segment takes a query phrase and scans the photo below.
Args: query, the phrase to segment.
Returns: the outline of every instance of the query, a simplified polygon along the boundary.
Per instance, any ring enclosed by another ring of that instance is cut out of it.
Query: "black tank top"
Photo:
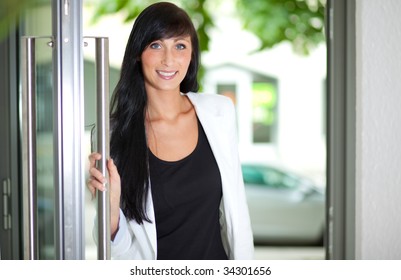
[[[198,120],[198,144],[192,153],[181,160],[172,162],[159,159],[149,151],[149,160],[151,187],[156,221],[157,241],[157,259],[194,260],[207,260],[228,259],[222,244],[220,229],[219,216],[219,208],[222,195],[222,188],[220,172],[204,131]]]

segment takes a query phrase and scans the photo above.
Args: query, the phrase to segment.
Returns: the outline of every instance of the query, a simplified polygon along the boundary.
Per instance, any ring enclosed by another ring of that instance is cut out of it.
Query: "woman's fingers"
[[[100,171],[95,167],[91,167],[89,171],[90,176],[91,174],[91,179],[95,179],[99,181],[100,183],[105,184],[107,182],[105,177],[104,176],[101,171]]]
[[[95,179],[89,178],[86,185],[87,185],[88,189],[92,195],[92,198],[95,198],[96,196],[96,191],[99,187],[98,185],[99,183],[100,182]]]
[[[99,191],[104,191],[106,190],[105,185],[107,182],[106,178],[103,175],[97,168],[93,167],[90,170],[90,177],[92,185],[97,189],[101,190]]]
[[[108,159],[107,162],[107,167],[109,178],[109,186],[108,186],[110,193],[110,206],[111,228],[112,232],[114,233],[118,230],[119,213],[121,189],[121,183],[120,176],[118,172],[117,168],[112,159]],[[101,155],[98,153],[92,153],[89,157],[89,178],[87,184],[87,186],[92,195],[92,199],[96,197],[96,191],[105,191],[106,189],[105,185],[107,181],[105,177],[96,167],[96,161],[101,159]]]
[[[87,186],[93,197],[95,197],[96,193],[96,190],[103,191],[107,190],[106,189],[105,184],[107,182],[106,179],[100,171],[95,167],[96,165],[96,161],[101,159],[101,155],[98,153],[92,153],[89,157],[89,178],[87,182]]]
[[[94,153],[90,154],[88,158],[89,158],[89,163],[90,168],[95,166],[96,165],[96,161],[101,159],[101,154],[97,153]]]

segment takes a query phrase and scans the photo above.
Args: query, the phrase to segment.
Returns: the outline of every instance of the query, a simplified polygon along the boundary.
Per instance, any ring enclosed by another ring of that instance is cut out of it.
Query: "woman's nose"
[[[173,61],[173,55],[170,50],[165,50],[162,58],[162,63],[167,66],[171,65],[171,64]]]

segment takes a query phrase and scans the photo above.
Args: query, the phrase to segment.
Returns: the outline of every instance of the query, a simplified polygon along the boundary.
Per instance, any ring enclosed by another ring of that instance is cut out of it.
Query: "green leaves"
[[[306,55],[316,46],[325,40],[324,29],[324,21],[326,0],[225,0],[228,1],[236,1],[237,11],[245,29],[257,36],[261,42],[260,50],[273,47],[278,44],[286,41],[291,43],[295,52]],[[209,31],[214,25],[212,13],[208,8],[208,2],[217,0],[178,0],[172,1],[185,9],[191,17],[197,29],[200,41],[201,52],[208,50],[210,38]],[[103,16],[118,13],[123,13],[125,23],[134,20],[143,9],[149,5],[158,2],[157,0],[96,0],[89,3],[95,6],[95,14],[92,20],[93,24]],[[18,17],[24,9],[30,4],[36,2],[31,0],[0,0],[0,38],[7,36],[10,23],[16,23]]]
[[[295,52],[302,54],[307,54],[316,46],[320,43],[325,40],[324,31],[325,0],[237,0],[238,11],[241,18],[245,29],[255,34],[261,41],[261,45],[260,50],[272,47],[282,42],[287,41],[291,43]]]
[[[25,0],[17,0],[19,1],[11,0],[0,0],[0,39],[1,39],[7,36],[9,32],[10,26],[10,24],[17,24],[17,20],[20,15],[28,6],[33,1]]]
[[[120,12],[126,14],[124,21],[127,22],[135,19],[144,8],[153,3],[158,1],[153,1],[147,0],[149,1],[127,0],[112,0],[114,1],[106,0],[98,0],[95,2],[93,2],[95,9],[94,17],[92,19],[93,23],[97,22],[102,16],[107,15],[114,14]]]
[[[295,52],[306,55],[316,46],[325,40],[324,31],[324,17],[326,0],[236,0],[237,8],[238,13],[245,29],[256,35],[261,41],[261,45],[260,50],[272,47],[282,42],[286,41],[291,43]],[[193,20],[198,32],[202,51],[207,51],[210,39],[209,34],[210,29],[214,24],[211,14],[206,5],[209,0],[178,0],[174,2],[185,9]],[[122,12],[126,14],[125,21],[129,21],[135,19],[140,12],[147,6],[158,1],[152,0],[100,0],[96,6],[96,15],[94,21],[104,15]]]
[[[93,2],[95,9],[95,15],[92,20],[93,24],[103,16],[120,12],[125,14],[124,21],[126,22],[134,20],[144,8],[152,4],[161,1],[149,0],[116,0],[112,1],[108,0],[98,0],[97,2]],[[210,39],[208,33],[209,28],[213,26],[213,21],[209,12],[205,7],[206,0],[179,0],[175,1],[170,1],[177,4],[185,10],[187,11],[193,21],[198,33],[201,51],[207,51]]]

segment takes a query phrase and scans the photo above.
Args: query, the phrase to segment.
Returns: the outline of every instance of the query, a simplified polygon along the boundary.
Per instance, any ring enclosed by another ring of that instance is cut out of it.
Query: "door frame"
[[[355,242],[356,228],[355,223],[356,187],[355,183],[356,137],[355,127],[356,119],[355,105],[356,101],[356,87],[355,83],[356,69],[355,40],[355,0],[327,0],[327,9],[327,84],[328,102],[327,109],[327,209],[326,213],[327,229],[325,242],[327,259],[355,259]],[[55,78],[55,83],[61,92],[55,99],[57,114],[65,118],[55,124],[57,131],[61,125],[65,131],[56,135],[56,146],[62,147],[70,152],[56,154],[61,163],[56,167],[57,181],[62,187],[57,196],[60,205],[66,205],[66,207],[58,207],[55,214],[66,223],[64,227],[56,227],[57,236],[64,232],[70,232],[57,239],[57,256],[61,259],[84,259],[84,238],[82,234],[84,227],[83,214],[84,186],[83,153],[80,139],[84,137],[83,124],[82,74],[83,62],[81,49],[82,43],[82,1],[60,0],[53,0],[54,12],[63,20],[53,22],[54,29],[55,47],[60,52],[56,57],[57,62],[63,61],[63,66]],[[8,38],[0,43],[1,59],[8,57],[0,66],[5,75],[0,75],[0,80],[5,90],[1,98],[0,108],[4,112],[5,118],[0,124],[1,139],[6,139],[8,144],[0,148],[5,157],[5,168],[1,168],[0,178],[10,178],[12,191],[11,198],[12,228],[8,233],[1,226],[1,258],[6,259],[19,259],[22,255],[20,220],[19,157],[18,104],[18,63],[19,59],[18,44],[19,38],[15,26],[10,26],[12,31]],[[70,112],[77,106],[82,109],[72,119]],[[72,81],[75,86],[72,90],[69,85]],[[74,231],[65,231],[66,227]],[[67,37],[70,43],[64,42]]]
[[[0,43],[0,110],[1,114],[0,129],[0,152],[3,156],[0,159],[0,181],[2,206],[0,210],[0,215],[1,219],[0,226],[0,259],[19,259],[21,256],[21,251],[20,240],[21,240],[19,199],[20,195],[19,160],[19,126],[18,99],[19,91],[17,82],[19,77],[18,73],[19,69],[17,63],[19,54],[18,49],[18,35],[15,23],[10,23],[8,38],[3,38]],[[7,200],[9,214],[11,221],[6,221],[3,204]],[[9,189],[6,192],[5,188]]]
[[[327,7],[326,25],[327,35],[327,89],[328,97],[327,110],[328,114],[327,119],[327,187],[326,214],[327,228],[325,245],[326,249],[326,259],[355,259],[356,213],[356,94],[356,34],[355,21],[356,13],[355,0],[327,0]]]
[[[83,110],[84,106],[83,87],[83,52],[82,1],[68,0],[53,0],[53,60],[55,72],[54,79],[55,94],[54,99],[55,118],[54,127],[54,152],[56,165],[55,170],[55,186],[59,186],[56,190],[55,235],[56,259],[85,259],[84,222],[85,173],[84,168],[85,164],[83,143],[84,135],[84,117]]]

